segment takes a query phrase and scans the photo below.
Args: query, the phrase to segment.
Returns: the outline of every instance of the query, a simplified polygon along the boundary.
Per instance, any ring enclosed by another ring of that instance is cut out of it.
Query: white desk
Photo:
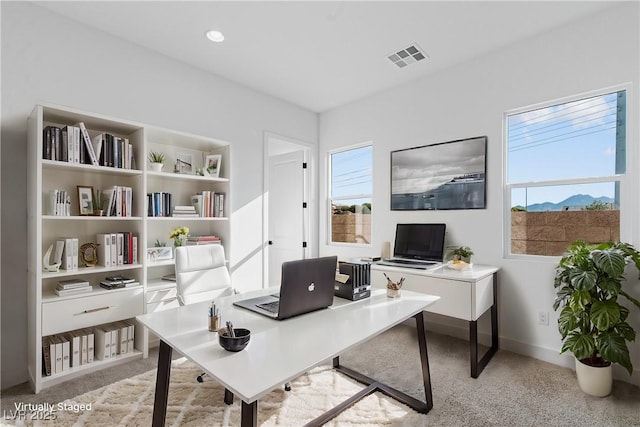
[[[165,420],[172,350],[175,350],[199,366],[211,377],[222,384],[228,391],[224,401],[232,393],[242,400],[241,418],[243,426],[255,426],[257,421],[257,401],[271,390],[303,374],[313,367],[332,358],[335,368],[368,386],[355,396],[310,423],[310,425],[322,425],[360,399],[378,390],[426,414],[433,406],[431,391],[423,313],[428,306],[436,301],[437,297],[405,291],[400,298],[388,299],[384,290],[374,291],[370,298],[354,302],[335,297],[333,307],[282,321],[277,321],[231,305],[233,298],[247,298],[248,294],[232,296],[216,302],[221,307],[223,322],[230,319],[235,327],[251,329],[251,338],[247,348],[237,353],[227,352],[218,345],[218,335],[207,330],[207,302],[139,316],[137,320],[161,338],[153,420],[153,426],[163,426]],[[339,354],[410,318],[416,317],[418,339],[425,391],[425,403],[340,365]]]
[[[471,269],[462,271],[451,269],[445,266],[430,270],[424,270],[371,264],[371,283],[374,288],[386,288],[387,281],[383,273],[387,274],[392,280],[396,281],[405,276],[405,281],[402,289],[439,296],[440,300],[428,307],[426,311],[469,321],[470,361],[471,377],[477,378],[498,349],[497,290],[497,267],[481,265],[474,265]],[[477,320],[490,309],[491,315],[492,342],[490,347],[482,358],[478,360]]]

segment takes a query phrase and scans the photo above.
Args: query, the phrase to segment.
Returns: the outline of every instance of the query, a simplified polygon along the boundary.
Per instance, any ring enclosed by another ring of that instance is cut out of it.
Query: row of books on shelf
[[[167,217],[171,216],[172,204],[172,194],[167,192],[154,192],[150,193],[147,193],[147,217]]]
[[[74,125],[60,126],[46,126],[43,130],[43,159],[60,161],[69,163],[84,164],[89,164],[97,166],[107,166],[116,168],[135,169],[135,158],[133,152],[133,147],[128,138],[121,137],[108,133],[101,133],[91,138],[83,121]]]
[[[98,245],[97,252],[98,264],[106,267],[113,266],[133,264],[138,264],[138,237],[131,232],[125,231],[124,232],[108,233],[100,233],[96,234],[96,241]]]
[[[224,217],[224,202],[225,194],[212,191],[203,191],[191,196],[191,205],[181,205],[173,206],[172,201],[172,194],[167,192],[153,192],[147,194],[147,217],[182,217],[186,218],[193,217]]]
[[[61,280],[56,283],[55,293],[59,296],[65,296],[82,294],[92,292],[93,288],[88,280],[80,278],[75,278],[73,279]],[[121,275],[115,275],[113,276],[108,276],[99,282],[100,287],[110,290],[115,289],[136,287],[140,287],[140,282],[133,278]]]
[[[71,216],[71,197],[67,190],[61,189],[54,189],[49,192],[49,204],[47,210],[50,215],[59,216]]]
[[[115,358],[119,355],[126,355],[134,352],[135,334],[135,326],[129,321],[120,321],[90,328],[80,329],[64,333],[42,337],[42,375],[47,376],[62,373],[71,369],[94,362],[94,360],[110,360]]]
[[[131,187],[123,186],[113,186],[102,190],[98,190],[96,195],[97,199],[101,201],[101,205],[104,209],[105,216],[126,217],[132,217],[133,191]]]
[[[96,209],[103,206],[104,216],[127,217],[132,216],[133,195],[133,191],[131,187],[121,186],[113,186],[103,190],[97,190],[95,195],[96,199],[95,201],[100,203],[93,208]],[[51,189],[48,194],[48,206],[44,209],[49,215],[58,216],[71,216],[71,197],[69,192],[64,189]]]
[[[196,194],[191,197],[191,204],[195,207],[197,214],[201,217],[225,217],[224,205],[225,193],[221,193],[212,191],[203,191]]]
[[[220,237],[213,235],[206,235],[196,236],[188,235],[185,242],[185,246],[196,245],[217,244],[221,244],[221,240]]]

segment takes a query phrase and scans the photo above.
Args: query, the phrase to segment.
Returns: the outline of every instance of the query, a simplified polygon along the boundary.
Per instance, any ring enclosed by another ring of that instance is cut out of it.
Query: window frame
[[[633,117],[632,88],[631,84],[623,84],[596,90],[508,110],[503,113],[503,145],[502,149],[503,157],[503,257],[507,259],[514,259],[544,261],[557,263],[561,256],[525,254],[515,254],[511,252],[511,195],[513,189],[524,188],[595,183],[619,182],[620,196],[620,241],[632,242],[632,225],[630,220],[633,216],[634,205],[632,201],[631,186],[627,184],[633,181],[632,175],[637,177],[637,172],[633,168],[639,162],[633,161],[637,155],[635,145],[628,142],[634,141],[633,136],[635,128],[629,125],[629,118]],[[512,183],[508,182],[509,161],[508,120],[509,116],[531,111],[604,95],[622,91],[626,92],[625,165],[625,173],[594,177],[572,178],[566,179],[533,181]]]
[[[327,205],[325,211],[327,222],[327,230],[326,237],[327,245],[350,247],[361,247],[366,248],[372,246],[374,230],[373,223],[374,222],[373,209],[370,214],[371,216],[371,232],[370,243],[362,243],[336,242],[332,241],[332,205],[334,200],[348,200],[362,198],[369,198],[372,204],[373,198],[373,140],[346,146],[344,146],[327,151]],[[332,155],[335,154],[362,148],[370,146],[372,151],[371,158],[371,165],[372,169],[371,178],[371,193],[365,193],[333,197],[332,192],[333,185],[332,178]]]

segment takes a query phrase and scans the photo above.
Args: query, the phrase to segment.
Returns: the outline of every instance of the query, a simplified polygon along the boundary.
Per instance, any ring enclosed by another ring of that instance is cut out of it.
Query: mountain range
[[[614,202],[614,199],[606,196],[594,197],[590,195],[578,194],[569,197],[561,202],[556,203],[546,202],[533,204],[527,207],[527,212],[561,211],[566,207],[575,209],[585,207],[591,204],[595,201],[599,201],[603,203],[609,204]],[[523,206],[516,206],[521,208]]]

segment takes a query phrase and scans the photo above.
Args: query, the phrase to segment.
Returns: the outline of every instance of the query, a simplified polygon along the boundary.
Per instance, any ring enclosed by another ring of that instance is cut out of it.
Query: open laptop
[[[337,261],[337,256],[326,257],[284,262],[282,266],[282,273],[280,294],[271,295],[236,301],[232,304],[275,319],[281,320],[313,311],[326,308],[333,304],[334,292],[334,285]]]
[[[446,225],[441,223],[420,223],[418,224],[397,224],[393,257],[388,259],[378,261],[377,264],[383,265],[421,269],[432,269],[441,266],[443,261]]]

